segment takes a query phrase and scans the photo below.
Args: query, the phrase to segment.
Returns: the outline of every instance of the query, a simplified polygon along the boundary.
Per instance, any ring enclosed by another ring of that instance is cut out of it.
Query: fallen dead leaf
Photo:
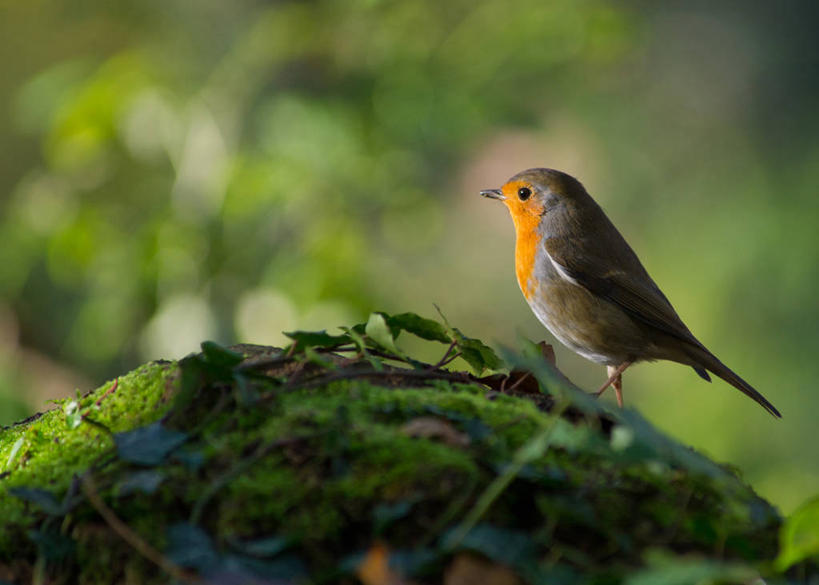
[[[382,543],[375,543],[370,548],[356,570],[356,574],[364,585],[413,585],[412,582],[405,580],[398,574],[389,568],[389,551],[387,546]]]
[[[519,585],[523,583],[511,569],[476,556],[462,553],[456,556],[445,571],[444,585]]]
[[[400,428],[401,432],[406,435],[411,437],[433,439],[438,439],[449,445],[460,447],[467,447],[470,443],[470,437],[466,434],[459,431],[449,422],[435,417],[419,417],[409,421]]]
[[[537,344],[540,350],[541,354],[552,366],[556,368],[556,358],[554,349],[552,345],[545,342],[546,341],[542,341]]]

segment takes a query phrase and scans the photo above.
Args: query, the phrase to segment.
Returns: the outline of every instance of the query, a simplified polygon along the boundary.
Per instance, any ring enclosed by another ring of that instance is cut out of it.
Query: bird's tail
[[[696,361],[694,368],[702,376],[699,370],[706,369],[727,382],[757,402],[771,414],[781,419],[779,411],[760,393],[756,390],[748,383],[724,364],[715,356],[703,347],[689,347],[686,352],[692,359]]]

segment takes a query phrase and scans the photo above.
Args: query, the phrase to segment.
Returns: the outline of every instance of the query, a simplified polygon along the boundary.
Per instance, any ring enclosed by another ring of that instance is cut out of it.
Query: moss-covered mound
[[[536,354],[504,356],[513,373],[482,378],[416,362],[396,348],[395,339],[403,330],[448,345],[442,364],[459,354],[475,368],[503,366],[490,348],[456,330],[412,316],[376,316],[342,336],[298,333],[287,350],[245,346],[229,350],[205,343],[203,352],[176,363],[151,363],[60,407],[0,431],[0,580],[60,583],[157,583],[205,578],[211,582],[302,583],[457,583],[475,571],[485,583],[654,583],[657,575],[677,575],[677,582],[746,582],[767,574],[777,551],[778,514],[733,474],[659,434],[633,411],[612,412],[571,387]]]

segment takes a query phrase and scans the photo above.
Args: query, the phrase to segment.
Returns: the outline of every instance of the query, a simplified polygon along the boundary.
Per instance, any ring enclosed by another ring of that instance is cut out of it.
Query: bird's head
[[[552,169],[536,168],[523,171],[512,177],[499,189],[490,189],[481,191],[481,195],[489,198],[501,200],[507,207],[517,227],[532,224],[537,224],[545,214],[560,210],[571,213],[571,209],[584,202],[589,197],[581,183],[569,175]]]

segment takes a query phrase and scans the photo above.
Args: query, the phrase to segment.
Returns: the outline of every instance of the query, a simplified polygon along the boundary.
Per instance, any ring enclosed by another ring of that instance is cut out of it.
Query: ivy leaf
[[[412,312],[408,312],[387,317],[387,324],[394,330],[403,330],[423,339],[445,343],[451,343],[452,339],[446,332],[445,327],[439,323],[433,320],[424,318]]]
[[[117,489],[118,495],[123,496],[138,492],[146,494],[151,494],[155,493],[159,486],[165,478],[166,474],[152,469],[137,471],[129,474],[118,484]]]
[[[481,341],[477,339],[467,337],[458,328],[453,328],[456,345],[461,354],[461,357],[475,370],[480,373],[487,369],[493,370],[502,367],[502,362],[495,352]]]
[[[168,544],[165,553],[170,560],[183,567],[196,569],[200,573],[207,574],[218,567],[219,561],[216,550],[209,535],[199,527],[188,523],[178,523],[168,527],[166,534]]]
[[[65,502],[59,502],[53,493],[47,490],[36,488],[14,487],[7,490],[15,497],[34,504],[47,514],[54,516],[64,516],[68,511],[65,506]]]
[[[518,567],[536,560],[536,546],[530,536],[525,533],[506,529],[484,523],[476,525],[461,539],[458,545],[458,549],[469,549],[480,553],[494,561],[514,567]],[[452,530],[443,537],[444,547],[454,534]]]
[[[160,464],[168,454],[185,442],[188,437],[186,433],[165,429],[159,421],[150,425],[126,432],[113,434],[119,458],[125,461],[147,466],[152,466]]]
[[[375,530],[375,534],[382,534],[386,528],[397,521],[406,517],[410,512],[414,503],[408,500],[401,500],[394,503],[383,503],[376,506],[372,512]]]
[[[52,563],[60,562],[73,556],[75,551],[75,542],[69,537],[62,534],[56,529],[48,529],[44,528],[40,530],[32,530],[28,532],[28,536],[36,545],[38,550],[38,554],[45,560]]]
[[[306,347],[319,348],[331,348],[350,343],[352,340],[348,334],[337,335],[330,335],[324,330],[320,331],[305,331],[283,332],[287,337],[294,340],[295,351],[303,351]]]
[[[190,403],[196,394],[202,387],[215,383],[234,383],[234,368],[244,360],[244,355],[207,340],[201,344],[202,353],[196,354],[191,354],[179,361],[180,375],[179,391],[175,397],[175,406],[180,409]]]
[[[786,519],[780,534],[780,543],[781,551],[775,563],[778,570],[783,571],[792,565],[810,557],[819,557],[819,496],[802,505]]]
[[[259,393],[249,377],[243,373],[235,372],[233,378],[237,399],[237,403],[243,406],[248,406],[257,402],[259,398]]]
[[[390,329],[383,314],[379,313],[372,313],[369,318],[365,326],[365,333],[370,339],[380,346],[399,355],[401,354],[395,345],[394,334]]]
[[[280,536],[269,537],[245,541],[230,541],[231,548],[237,552],[247,556],[258,558],[268,558],[275,557],[288,548],[293,545],[293,540],[289,538]]]
[[[208,363],[218,367],[229,368],[233,368],[244,360],[244,355],[211,341],[204,341],[201,346],[203,356]]]

